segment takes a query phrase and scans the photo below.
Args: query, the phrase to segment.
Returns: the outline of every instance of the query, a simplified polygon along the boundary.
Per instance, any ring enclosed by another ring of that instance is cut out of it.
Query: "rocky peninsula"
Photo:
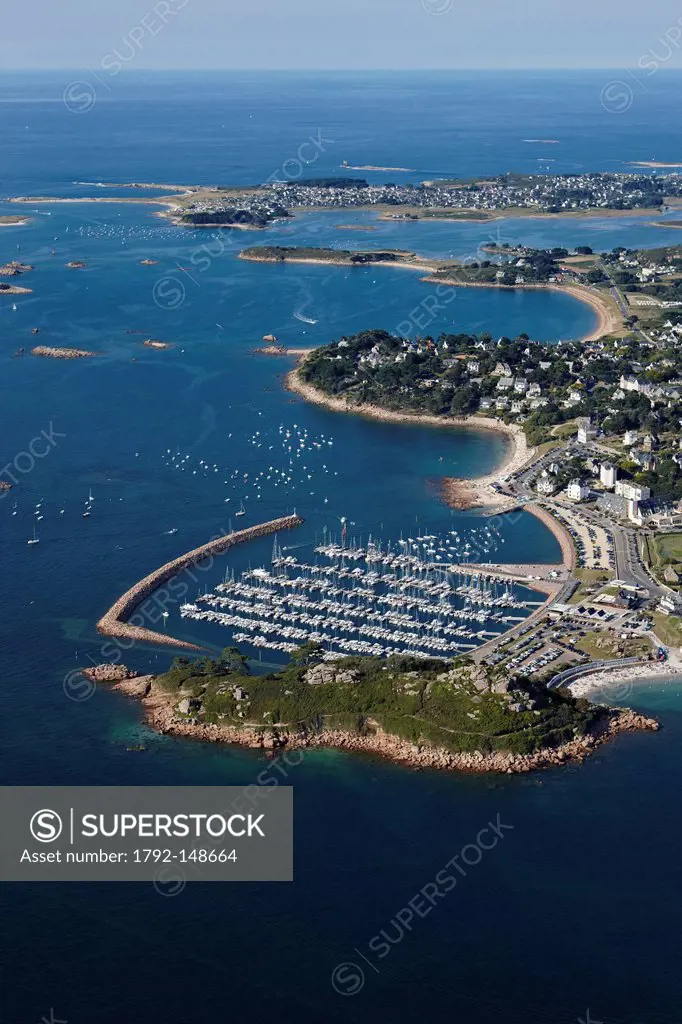
[[[415,768],[515,774],[582,761],[603,744],[623,732],[659,729],[658,722],[630,710],[593,705],[564,691],[553,691],[460,658],[452,664],[407,658],[347,658],[331,664],[321,662],[321,652],[308,644],[282,671],[264,676],[249,676],[246,660],[236,648],[228,648],[216,660],[177,658],[165,676],[128,677],[120,667],[115,689],[142,701],[148,723],[161,733],[212,742],[236,744],[273,753],[284,750],[334,748],[383,757]]]

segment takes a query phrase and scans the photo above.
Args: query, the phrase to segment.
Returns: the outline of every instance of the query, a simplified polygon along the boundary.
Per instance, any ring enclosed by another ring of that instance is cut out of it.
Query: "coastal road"
[[[662,597],[667,592],[656,583],[648,573],[641,559],[637,539],[637,532],[632,528],[620,524],[597,511],[580,504],[580,513],[586,520],[603,529],[612,536],[616,563],[616,574],[623,582],[648,590],[653,597]],[[510,488],[518,498],[537,498],[530,488],[531,478],[535,476],[543,466],[566,457],[573,446],[569,444],[544,455],[510,482]],[[597,456],[613,453],[593,443],[585,446],[580,446],[581,453]]]
[[[652,596],[660,598],[667,592],[656,583],[648,573],[641,559],[638,543],[638,534],[634,529],[617,524],[607,517],[593,510],[581,506],[580,511],[585,518],[609,531],[613,537],[617,577],[626,583],[637,586],[648,591]]]

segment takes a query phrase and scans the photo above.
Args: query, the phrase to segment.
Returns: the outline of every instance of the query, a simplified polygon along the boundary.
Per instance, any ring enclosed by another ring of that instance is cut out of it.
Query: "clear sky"
[[[0,68],[95,68],[122,55],[127,68],[268,68],[331,69],[633,67],[652,50],[667,68],[682,68],[682,0],[437,0],[28,0],[22,3],[6,0],[0,22]]]

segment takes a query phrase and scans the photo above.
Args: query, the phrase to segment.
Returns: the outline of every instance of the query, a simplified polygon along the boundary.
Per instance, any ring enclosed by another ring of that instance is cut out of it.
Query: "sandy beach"
[[[453,428],[494,432],[505,436],[509,443],[502,463],[491,473],[484,476],[465,480],[445,478],[442,485],[443,496],[447,502],[457,508],[490,507],[509,502],[509,496],[499,493],[493,489],[493,484],[499,484],[501,477],[514,473],[534,457],[535,449],[528,446],[524,432],[520,426],[506,424],[501,421],[481,416],[474,416],[458,418],[411,414],[391,411],[370,404],[352,405],[342,398],[333,398],[301,379],[300,366],[306,356],[299,359],[299,366],[287,374],[285,386],[308,401],[334,411],[354,414],[381,421],[444,428]]]
[[[557,286],[551,285],[545,286],[551,289],[570,294],[579,300],[591,306],[597,315],[598,323],[594,331],[580,340],[586,342],[596,341],[605,335],[619,331],[623,326],[623,318],[617,310],[605,296],[585,285],[575,284],[577,285]]]
[[[576,697],[585,697],[597,691],[603,690],[612,695],[615,700],[623,700],[630,695],[634,683],[647,681],[660,677],[667,677],[672,681],[678,678],[682,683],[682,668],[678,665],[652,662],[650,663],[625,666],[620,669],[598,670],[580,677],[566,688]]]
[[[671,169],[682,168],[682,163],[669,163],[653,161],[636,161],[630,162],[630,166],[644,167],[654,169]]]

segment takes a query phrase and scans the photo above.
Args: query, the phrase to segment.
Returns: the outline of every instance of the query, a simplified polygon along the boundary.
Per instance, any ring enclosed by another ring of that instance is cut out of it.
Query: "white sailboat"
[[[240,509],[234,513],[237,516],[242,516],[246,514],[246,510],[244,507],[243,501],[241,501],[240,504]]]
[[[34,525],[33,532],[33,537],[27,541],[28,546],[29,545],[34,545],[40,543],[39,539],[36,534],[36,530]]]

